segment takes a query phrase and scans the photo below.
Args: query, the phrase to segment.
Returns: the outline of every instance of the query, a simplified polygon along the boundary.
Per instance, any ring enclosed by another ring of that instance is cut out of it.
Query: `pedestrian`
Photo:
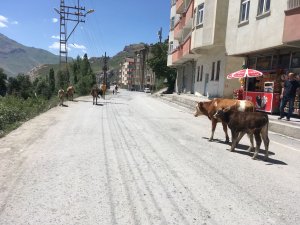
[[[280,117],[278,118],[279,120],[283,118],[284,118],[285,114],[284,109],[288,102],[288,111],[286,117],[288,122],[289,120],[290,122],[290,118],[294,110],[294,103],[296,95],[297,89],[299,93],[299,87],[300,87],[299,83],[295,78],[295,74],[293,73],[289,73],[288,75],[288,79],[285,81],[284,82],[280,97],[281,98],[280,107]]]

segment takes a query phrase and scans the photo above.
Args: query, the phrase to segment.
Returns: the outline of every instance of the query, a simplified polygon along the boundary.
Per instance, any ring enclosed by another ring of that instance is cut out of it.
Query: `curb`
[[[290,137],[298,139],[300,139],[300,126],[295,126],[297,125],[290,124],[283,122],[277,122],[279,121],[273,119],[269,117],[269,131],[271,131],[280,134]],[[195,100],[193,100],[173,95],[170,96],[166,95],[156,95],[153,97],[159,98],[162,100],[164,100],[181,106],[187,108],[191,110],[195,110]],[[203,100],[204,101],[209,99],[204,98],[200,99],[199,97],[199,100]]]

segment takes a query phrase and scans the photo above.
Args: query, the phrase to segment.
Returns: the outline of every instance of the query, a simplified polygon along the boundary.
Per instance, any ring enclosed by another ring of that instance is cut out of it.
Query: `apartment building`
[[[300,21],[300,0],[230,0],[228,11],[227,36],[226,38],[227,54],[234,56],[240,56],[245,57],[247,66],[251,68],[257,69],[262,71],[266,74],[282,75],[289,71],[300,72],[300,31],[299,27]]]
[[[123,63],[121,64],[120,75],[121,85],[123,88],[127,88],[130,89],[132,85],[134,78],[133,79],[134,73],[133,75],[134,64],[134,60],[135,59],[127,57],[129,58],[125,58]]]
[[[176,92],[192,93],[198,95],[207,95],[211,97],[232,97],[232,90],[239,86],[238,81],[227,80],[226,75],[236,70],[240,70],[243,65],[244,58],[228,56],[225,47],[226,36],[227,18],[228,14],[229,0],[179,0],[175,1],[171,1],[171,9],[169,43],[169,47],[168,66],[177,68]]]

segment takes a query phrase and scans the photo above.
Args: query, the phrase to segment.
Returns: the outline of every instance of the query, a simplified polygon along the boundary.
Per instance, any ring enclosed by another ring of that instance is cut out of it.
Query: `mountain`
[[[8,76],[15,76],[21,73],[25,74],[35,67],[40,66],[44,64],[59,64],[59,56],[53,54],[45,50],[32,47],[27,47],[15,41],[10,39],[4,35],[0,33],[0,68],[3,68],[5,72]]]

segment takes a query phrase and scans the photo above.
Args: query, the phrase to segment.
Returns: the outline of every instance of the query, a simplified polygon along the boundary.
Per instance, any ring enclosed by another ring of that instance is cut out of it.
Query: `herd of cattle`
[[[66,91],[66,94],[64,90],[65,89],[59,89],[58,92],[58,97],[60,101],[59,105],[62,106],[63,106],[64,99],[66,96],[68,101],[69,100],[73,101],[73,97],[75,92],[75,90],[74,86],[69,86]],[[97,98],[99,98],[99,94],[103,99],[105,94],[106,88],[103,84],[102,87],[100,89],[96,86],[95,86],[91,89],[90,94],[92,95],[93,99],[93,105],[96,104],[97,106]]]
[[[212,141],[217,123],[221,121],[225,135],[225,143],[229,143],[229,138],[227,128],[228,126],[230,128],[232,136],[232,142],[230,151],[233,151],[243,136],[247,134],[250,140],[250,146],[248,149],[249,153],[255,149],[254,156],[251,158],[256,159],[260,149],[261,142],[264,141],[265,151],[265,160],[268,160],[268,152],[269,144],[268,131],[269,121],[267,113],[255,112],[254,104],[250,101],[244,100],[226,99],[216,98],[210,101],[197,102],[196,111],[194,114],[195,118],[201,115],[206,115],[211,120],[212,126],[211,135],[208,141]],[[63,105],[64,97],[66,95],[68,100],[73,101],[73,96],[75,92],[75,88],[72,86],[68,86],[66,93],[61,88],[58,92],[58,96],[60,100],[60,105]],[[98,87],[93,87],[90,93],[93,97],[93,105],[97,103],[97,99],[100,95],[103,97],[105,93],[104,86],[99,89]],[[255,137],[256,147],[254,148],[253,140]]]
[[[243,136],[247,134],[250,140],[250,146],[248,149],[249,153],[254,150],[253,137],[255,138],[256,145],[254,154],[252,158],[256,159],[260,149],[261,142],[263,140],[265,148],[265,160],[269,159],[268,158],[269,141],[268,134],[269,119],[267,114],[260,112],[255,112],[254,104],[250,101],[245,100],[225,99],[216,98],[210,101],[198,102],[196,106],[196,111],[194,114],[195,118],[201,115],[205,115],[211,120],[212,126],[212,131],[209,140],[212,141],[217,123],[221,122],[225,133],[226,143],[229,143],[229,138],[227,130],[227,126],[230,128],[232,136],[232,142],[231,146],[230,151],[234,151],[235,148]]]

